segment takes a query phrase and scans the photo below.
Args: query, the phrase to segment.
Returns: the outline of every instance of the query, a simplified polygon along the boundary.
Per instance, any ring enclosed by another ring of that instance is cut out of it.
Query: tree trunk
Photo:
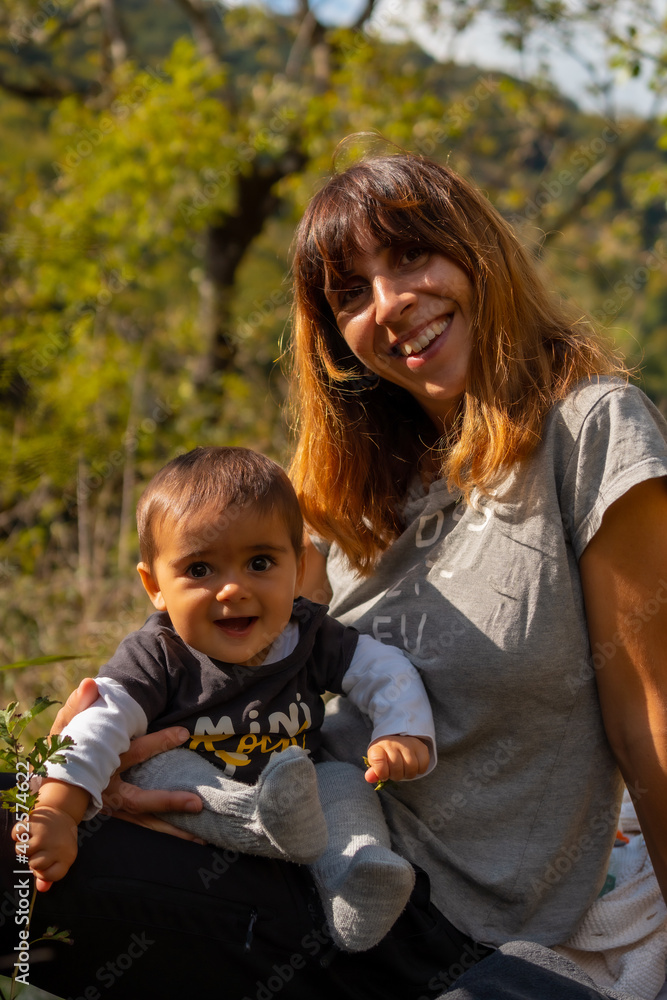
[[[137,427],[137,415],[145,384],[145,361],[142,356],[133,380],[129,411],[126,425],[125,446],[125,455],[123,470],[121,509],[118,530],[118,544],[117,565],[118,573],[122,577],[128,574],[129,570],[130,539],[133,533],[135,504],[134,499],[135,475],[135,449],[132,445]]]
[[[91,581],[91,545],[90,512],[88,501],[89,489],[86,481],[87,477],[87,468],[84,457],[80,455],[78,464],[77,483],[77,520],[78,542],[78,568],[77,575],[80,594],[83,606],[83,618],[86,620]]]
[[[236,271],[251,243],[261,231],[267,219],[275,210],[278,200],[271,190],[278,180],[301,167],[304,161],[303,155],[295,151],[284,155],[280,161],[272,163],[269,168],[255,169],[249,176],[240,176],[237,213],[218,224],[211,224],[207,230],[205,260],[206,277],[201,286],[201,313],[202,329],[208,349],[196,375],[197,387],[214,387],[216,376],[232,367],[236,351],[231,325],[231,305]]]

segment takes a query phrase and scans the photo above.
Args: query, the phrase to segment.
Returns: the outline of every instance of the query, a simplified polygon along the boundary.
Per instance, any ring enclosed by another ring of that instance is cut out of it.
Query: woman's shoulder
[[[553,406],[546,418],[543,438],[548,438],[552,434],[558,435],[559,430],[566,430],[568,437],[578,436],[587,424],[603,425],[610,427],[625,425],[626,431],[622,436],[628,438],[627,430],[629,425],[646,426],[657,432],[662,438],[667,438],[667,422],[655,405],[638,386],[614,376],[599,376],[578,383],[570,393]]]
[[[552,409],[550,415],[576,416],[587,413],[605,399],[609,402],[613,399],[625,399],[636,402],[642,399],[649,400],[639,387],[620,377],[600,375],[578,382],[568,394],[557,402]]]

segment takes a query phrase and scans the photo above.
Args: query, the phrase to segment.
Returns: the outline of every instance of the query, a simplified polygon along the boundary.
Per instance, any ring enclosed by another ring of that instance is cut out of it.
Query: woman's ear
[[[137,564],[137,569],[142,581],[144,587],[152,603],[157,610],[162,611],[167,610],[166,605],[157,581],[147,563],[141,562]]]

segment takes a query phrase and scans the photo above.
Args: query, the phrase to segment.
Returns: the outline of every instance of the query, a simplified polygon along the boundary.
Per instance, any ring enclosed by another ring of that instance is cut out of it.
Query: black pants
[[[199,845],[101,816],[80,828],[80,854],[66,878],[37,898],[30,938],[35,939],[50,925],[69,930],[75,944],[36,945],[31,951],[29,982],[68,1000],[146,1000],[153,997],[170,1000],[210,995],[212,1000],[432,1000],[451,989],[451,1000],[594,1000],[621,996],[611,991],[597,991],[587,977],[552,952],[521,941],[493,953],[456,930],[429,901],[428,877],[420,871],[410,903],[388,936],[372,950],[355,955],[338,952],[331,944],[317,894],[305,868]],[[13,814],[3,809],[0,813],[0,973],[10,975],[19,938],[16,885],[33,877],[16,863],[9,834]]]
[[[37,898],[31,931],[34,940],[50,925],[69,930],[75,944],[38,945],[31,958],[29,982],[65,998],[92,1000],[157,996],[164,1000],[203,995],[205,990],[221,1000],[305,1000],[349,997],[353,1000],[408,1000],[435,997],[463,971],[489,952],[456,930],[429,902],[428,878],[420,871],[411,901],[391,933],[378,947],[359,955],[343,954],[331,944],[317,894],[304,867],[199,845],[102,816],[80,828],[79,856],[65,879]],[[25,868],[14,863],[13,845],[5,831],[0,910],[0,955],[10,956],[18,941],[14,886],[26,877]],[[13,958],[7,956],[3,974],[10,975]],[[4,810],[7,831],[13,815]]]

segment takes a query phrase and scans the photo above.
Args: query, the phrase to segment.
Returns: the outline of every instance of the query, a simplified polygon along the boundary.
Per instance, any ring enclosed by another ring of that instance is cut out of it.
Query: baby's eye
[[[266,572],[273,564],[273,560],[267,556],[261,555],[259,556],[253,557],[249,564],[250,569],[256,572]]]
[[[187,569],[185,574],[194,579],[200,579],[209,575],[211,571],[207,564],[200,562],[192,563]]]

